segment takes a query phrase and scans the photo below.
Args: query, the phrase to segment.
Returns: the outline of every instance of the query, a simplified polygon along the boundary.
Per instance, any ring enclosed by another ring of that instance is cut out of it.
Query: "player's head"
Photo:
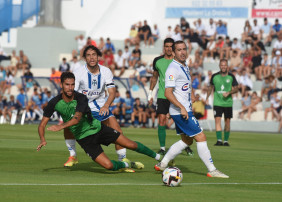
[[[92,45],[90,45],[85,48],[83,52],[83,56],[86,61],[88,67],[95,67],[98,63],[98,58],[102,56],[102,54],[100,50],[96,47]]]
[[[172,49],[173,44],[174,46],[174,40],[171,38],[166,38],[164,41],[164,54],[167,56],[171,56],[173,54]]]
[[[172,49],[175,55],[175,60],[176,60],[181,63],[183,64],[185,63],[188,56],[187,47],[184,41],[180,40],[178,41],[176,41],[172,47]]]
[[[60,80],[61,78],[61,82],[60,87],[61,85],[63,95],[64,95],[69,98],[71,98],[73,96],[75,84],[75,77],[73,73],[71,72],[63,72],[61,75]]]
[[[223,72],[224,74],[228,72],[228,60],[226,59],[221,59],[219,63],[219,66],[222,74]]]

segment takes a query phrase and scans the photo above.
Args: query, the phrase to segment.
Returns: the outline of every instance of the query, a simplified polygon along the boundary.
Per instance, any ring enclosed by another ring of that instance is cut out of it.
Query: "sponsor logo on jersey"
[[[92,82],[93,87],[94,86],[98,85],[98,84],[97,80],[93,79]]]
[[[221,85],[221,91],[225,90],[224,89],[224,85]]]
[[[82,94],[89,96],[98,95],[101,93],[98,91],[94,91],[82,90]]]
[[[227,79],[226,82],[229,83],[230,81],[230,79]]]
[[[173,81],[174,80],[174,76],[173,75],[169,75],[169,77],[168,77],[170,81]]]
[[[185,83],[182,87],[182,91],[187,91],[189,88],[189,83]]]

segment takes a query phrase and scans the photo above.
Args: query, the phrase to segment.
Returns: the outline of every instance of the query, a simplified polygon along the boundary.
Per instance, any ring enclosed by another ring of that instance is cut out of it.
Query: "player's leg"
[[[228,142],[230,134],[230,127],[231,119],[233,116],[233,111],[232,107],[227,107],[223,110],[225,110],[224,113],[225,126],[224,127],[224,144],[222,145],[226,146],[230,146]]]
[[[223,111],[222,107],[216,106],[214,106],[214,111],[215,125],[216,133],[217,141],[215,145],[216,146],[221,146],[223,145],[222,140],[222,136],[221,119]]]
[[[119,124],[118,123],[115,117],[113,116],[112,116],[107,119],[101,122],[103,123],[103,124],[116,130],[120,133],[122,133],[122,131]],[[123,147],[117,144],[115,144],[116,152],[118,156],[118,160],[121,161],[122,161],[122,159],[126,158],[126,149]]]
[[[168,112],[170,104],[168,100],[164,99],[157,99],[157,106],[158,124],[158,135],[160,147],[160,149],[158,153],[163,154],[161,155],[165,154],[165,150],[166,132],[166,116],[169,111]]]
[[[66,145],[70,153],[70,155],[67,162],[63,165],[66,167],[70,167],[78,163],[76,149],[76,141],[73,134],[71,132],[68,128],[65,128],[64,131],[64,136]]]

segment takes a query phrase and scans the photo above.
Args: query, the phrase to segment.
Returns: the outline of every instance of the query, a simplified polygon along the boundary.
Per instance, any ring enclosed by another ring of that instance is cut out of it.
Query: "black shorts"
[[[164,99],[158,98],[157,101],[157,106],[156,104],[157,111],[156,109],[157,114],[164,114],[166,115],[169,111],[170,102],[166,99]]]
[[[227,107],[215,106],[213,107],[214,111],[214,117],[222,117],[222,114],[224,114],[224,118],[232,118],[233,116],[233,111],[232,107]]]
[[[95,161],[96,158],[102,153],[103,153],[103,148],[102,150],[101,144],[107,146],[112,143],[113,143],[117,140],[120,135],[121,134],[117,131],[113,129],[102,124],[101,125],[101,130],[97,133],[86,137],[80,140],[76,140],[79,144],[84,150],[88,156],[89,156]]]

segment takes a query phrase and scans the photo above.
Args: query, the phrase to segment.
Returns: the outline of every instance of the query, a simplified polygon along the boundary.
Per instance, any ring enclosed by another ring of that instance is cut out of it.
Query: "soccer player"
[[[165,93],[165,73],[169,65],[172,61],[173,60],[173,56],[172,47],[175,41],[171,38],[166,38],[164,41],[164,55],[159,56],[154,59],[153,64],[153,68],[154,70],[153,75],[150,81],[150,85],[148,99],[149,103],[151,104],[153,103],[153,99],[152,92],[159,78],[159,86],[157,100],[157,105],[158,127],[158,135],[160,146],[160,150],[157,152],[163,155],[165,154],[166,128],[166,116],[168,113],[170,103],[165,96],[164,91]],[[188,155],[192,155],[193,153],[192,151],[188,146],[186,152],[187,150]]]
[[[89,45],[85,48],[83,52],[83,56],[86,62],[85,66],[74,72],[76,78],[75,83],[75,90],[86,95],[88,99],[88,104],[91,110],[92,116],[96,119],[100,121],[105,125],[110,127],[116,130],[120,133],[123,133],[115,117],[109,109],[109,107],[112,103],[115,98],[116,90],[115,85],[113,81],[113,75],[110,69],[97,63],[102,55],[99,49],[94,46]],[[67,128],[64,133],[67,146],[70,152],[70,156],[68,161],[63,165],[67,167],[72,166],[78,162],[76,156],[75,144],[75,140],[72,134],[71,134]],[[116,145],[116,151],[118,155],[118,161],[126,161],[126,149],[119,145]],[[106,88],[108,91],[108,98],[106,102],[105,98],[105,94]],[[132,170],[126,168],[125,172],[131,172]]]
[[[217,141],[215,146],[230,146],[228,142],[230,134],[230,122],[233,115],[232,107],[233,103],[232,94],[237,93],[238,91],[238,83],[236,79],[233,74],[228,71],[228,61],[225,59],[220,59],[219,65],[220,71],[212,75],[209,86],[207,94],[206,103],[207,103],[209,97],[214,89],[214,102],[213,100],[214,105],[213,110],[214,108],[214,114],[216,131]],[[224,119],[225,123],[224,130],[224,144],[222,141],[222,134],[221,119],[223,113],[224,115]]]
[[[132,162],[128,160],[123,162],[110,160],[103,151],[101,144],[107,146],[112,143],[118,144],[127,148],[159,160],[161,156],[145,146],[141,143],[132,141],[116,130],[106,126],[97,119],[93,118],[88,104],[88,100],[86,96],[78,92],[74,91],[75,83],[75,77],[73,73],[69,72],[64,72],[61,76],[61,83],[62,93],[53,98],[44,109],[44,113],[43,118],[38,127],[38,131],[40,138],[40,143],[37,148],[38,151],[47,144],[45,137],[45,128],[50,118],[55,111],[59,112],[63,119],[64,123],[60,125],[53,125],[47,128],[47,130],[54,131],[59,131],[65,128],[69,128],[74,135],[77,141],[84,150],[92,159],[103,167],[107,169],[115,171],[121,169],[130,167],[134,168],[138,168],[137,162]]]
[[[197,143],[197,150],[200,157],[208,169],[207,177],[212,177],[229,178],[229,177],[216,169],[213,163],[210,151],[207,145],[206,137],[199,125],[197,119],[193,116],[192,107],[192,97],[193,99],[191,84],[191,76],[189,70],[189,68],[186,64],[186,60],[188,56],[186,44],[182,41],[176,41],[172,48],[175,54],[174,60],[169,66],[166,72],[165,77],[165,95],[171,103],[169,108],[169,112],[176,125],[176,132],[181,135],[182,140],[180,140],[172,145],[164,157],[161,162],[155,165],[155,170],[159,171],[163,171],[167,166],[169,161],[171,161],[187,147],[187,142],[194,139]]]

